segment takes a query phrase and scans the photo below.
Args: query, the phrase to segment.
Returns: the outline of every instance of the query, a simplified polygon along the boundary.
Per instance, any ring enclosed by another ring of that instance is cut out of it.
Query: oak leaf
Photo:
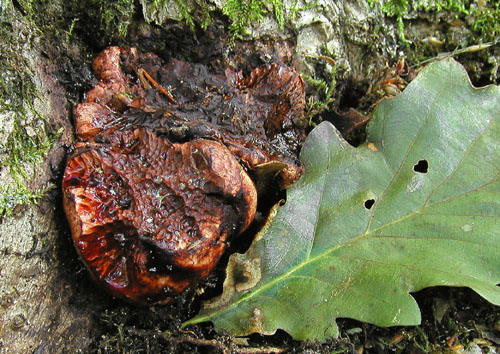
[[[254,332],[270,334],[281,328],[296,338],[322,340],[339,335],[335,318],[346,317],[382,326],[415,325],[420,322],[420,311],[411,293],[432,286],[469,287],[493,304],[500,305],[500,188],[500,88],[494,85],[479,89],[472,87],[463,66],[452,60],[444,60],[425,68],[400,96],[380,102],[370,121],[366,143],[356,149],[347,144],[332,125],[324,122],[311,132],[302,150],[301,159],[305,165],[305,175],[288,191],[286,204],[274,208],[269,222],[245,254],[233,254],[229,262],[223,295],[205,304],[200,314],[185,325],[209,320],[236,336]]]

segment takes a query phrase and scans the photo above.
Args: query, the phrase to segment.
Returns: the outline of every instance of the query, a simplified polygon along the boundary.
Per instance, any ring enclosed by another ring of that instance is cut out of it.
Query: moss
[[[34,74],[31,70],[28,59],[22,55],[25,49],[29,47],[33,37],[40,32],[35,28],[29,33],[29,26],[21,25],[18,14],[14,9],[11,3],[2,8],[2,17],[0,21],[0,80],[0,118],[2,122],[0,148],[0,169],[3,181],[0,191],[0,217],[11,214],[16,205],[35,203],[45,194],[43,189],[32,190],[28,186],[34,170],[40,165],[55,141],[61,135],[62,130],[50,137],[46,130],[45,119],[34,109],[34,102],[39,96],[39,92],[34,81]],[[21,7],[28,9],[26,1]]]
[[[479,34],[483,42],[494,41],[498,41],[500,34],[500,3],[498,1],[493,5],[492,3],[490,6],[478,7],[474,8],[472,12],[475,18],[472,24],[471,29],[475,32]]]
[[[261,22],[266,14],[272,12],[277,23],[280,29],[283,29],[285,24],[285,5],[284,0],[226,0],[222,7],[222,12],[230,19],[231,23],[229,27],[231,42],[235,39],[241,39],[247,34],[247,30],[254,22]],[[194,32],[197,24],[203,29],[206,29],[211,20],[210,13],[211,9],[207,0],[141,0],[145,19],[149,22],[154,22],[159,25],[163,24],[174,14],[167,11],[174,3],[178,8],[180,17]],[[291,16],[305,9],[297,8],[296,2],[289,8]]]
[[[182,18],[188,25],[193,32],[194,32],[195,28],[193,17],[192,17],[190,12],[182,0],[176,0],[180,10],[180,14]]]
[[[6,186],[0,186],[0,217],[6,217],[11,216],[13,211],[16,206],[20,205],[24,205],[37,204],[40,199],[46,194],[47,190],[45,189],[40,189],[33,191],[29,189],[29,188],[22,184],[19,185],[15,184],[9,184]]]
[[[169,9],[176,6],[179,12],[178,14],[180,19],[186,23],[193,32],[195,31],[197,23],[203,30],[207,28],[211,21],[209,5],[206,0],[140,0],[143,7],[143,13],[147,22],[154,22],[159,25],[164,24],[174,14]]]
[[[51,39],[56,46],[61,46],[55,39],[62,39],[77,32],[102,45],[108,44],[114,40],[125,38],[136,9],[136,0],[86,0],[82,1],[74,0],[58,1],[48,0],[16,0],[16,6],[27,21],[33,24],[32,30],[37,29],[42,37]]]
[[[388,17],[392,17],[396,19],[398,31],[398,35],[400,39],[405,45],[409,44],[406,38],[405,33],[404,20],[412,10],[439,13],[443,11],[448,11],[452,13],[456,16],[460,14],[467,15],[470,13],[472,1],[470,0],[430,0],[426,1],[418,0],[367,0],[372,9],[375,5],[379,5],[382,12]]]
[[[412,10],[420,11],[424,11],[429,13],[433,12],[437,14],[443,11],[448,11],[455,17],[467,15],[472,19],[471,24],[471,28],[479,37],[480,42],[496,41],[500,35],[500,3],[492,0],[489,1],[485,0],[484,3],[470,0],[430,0],[426,1],[418,0],[367,0],[372,9],[376,4],[380,5],[382,12],[388,17],[396,18],[399,38],[403,43],[408,44],[405,34],[404,20]]]
[[[284,28],[284,4],[282,0],[267,0],[268,2],[260,0],[227,0],[223,6],[223,13],[231,19],[232,23],[229,28],[234,38],[242,38],[243,35],[247,34],[246,29],[254,22],[260,22],[264,19],[264,15],[268,12],[266,5],[272,5],[274,16],[281,30]]]
[[[402,45],[406,47],[405,54],[407,61],[416,65],[447,56],[458,56],[468,71],[474,84],[481,86],[493,81],[498,83],[498,71],[500,64],[497,45],[500,40],[500,2],[492,0],[367,0],[371,7],[376,7],[388,17],[395,18],[398,28],[398,36]],[[433,34],[425,30],[433,28]],[[422,19],[426,20],[428,27]],[[411,43],[407,38],[412,39]]]
[[[329,53],[325,45],[322,51],[327,55],[320,56],[318,60],[326,63],[332,67],[328,78],[328,83],[324,78],[317,79],[303,73],[301,75],[309,85],[312,92],[309,96],[309,100],[306,104],[306,110],[305,119],[309,126],[314,126],[322,121],[322,114],[332,109],[335,102],[334,94],[337,84],[337,67],[335,64],[332,53]]]
[[[7,134],[7,137],[4,142],[0,143],[0,151],[6,151],[6,157],[0,159],[0,167],[8,167],[12,176],[16,183],[20,185],[23,179],[30,178],[25,167],[26,164],[37,165],[41,164],[55,141],[61,136],[62,130],[49,137],[43,126],[23,126],[21,122],[23,117],[21,112],[17,111],[15,114],[13,122],[13,130]],[[32,134],[28,134],[28,129],[33,130]]]
[[[262,2],[258,0],[228,0],[224,3],[223,10],[223,14],[229,17],[232,22],[228,29],[232,32],[232,37],[241,39],[244,34],[247,34],[246,29],[253,22],[259,22],[263,20],[266,12],[265,8],[262,6]]]
[[[290,19],[295,19],[297,14],[304,11],[308,11],[314,9],[317,5],[319,1],[319,0],[312,1],[308,4],[302,7],[298,7],[297,4],[298,4],[298,0],[294,0],[289,10],[290,12]]]
[[[123,38],[127,35],[127,31],[134,13],[134,0],[116,0],[112,1],[100,0],[92,0],[92,4],[99,10],[97,13],[100,21],[101,29],[106,33],[116,35]]]

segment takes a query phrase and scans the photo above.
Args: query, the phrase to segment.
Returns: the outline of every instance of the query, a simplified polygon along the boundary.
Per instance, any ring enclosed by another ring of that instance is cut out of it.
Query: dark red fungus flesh
[[[75,150],[68,160],[63,180],[64,207],[76,248],[91,275],[112,294],[138,304],[163,303],[210,274],[223,253],[228,240],[245,230],[254,219],[257,206],[257,190],[251,178],[252,170],[263,164],[276,161],[282,169],[276,172],[280,186],[285,187],[298,180],[303,168],[297,159],[297,151],[305,136],[301,121],[305,99],[303,81],[293,69],[274,63],[255,70],[246,78],[239,73],[210,74],[204,66],[173,60],[165,66],[158,57],[150,53],[142,54],[133,48],[110,47],[102,52],[95,61],[93,67],[101,82],[86,94],[86,100],[73,110],[78,141]]]
[[[159,302],[172,292],[179,292],[210,273],[224,251],[226,239],[246,228],[253,219],[256,208],[256,192],[253,183],[236,159],[223,145],[217,142],[200,139],[180,144],[172,143],[148,130],[137,129],[132,131],[118,132],[113,135],[110,143],[94,148],[83,148],[75,153],[68,162],[63,182],[65,209],[69,219],[75,244],[81,256],[94,277],[105,284],[112,294],[139,303]]]

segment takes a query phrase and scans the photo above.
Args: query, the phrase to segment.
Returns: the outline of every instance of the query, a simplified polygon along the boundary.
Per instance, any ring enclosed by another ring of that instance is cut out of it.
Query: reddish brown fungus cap
[[[76,151],[69,157],[63,181],[64,206],[76,248],[89,272],[114,295],[139,304],[162,303],[210,274],[224,251],[227,240],[243,231],[254,219],[257,201],[256,189],[246,170],[256,179],[260,195],[265,194],[269,185],[275,182],[284,189],[300,178],[303,168],[296,156],[305,137],[304,119],[305,85],[299,74],[292,68],[280,63],[272,63],[253,70],[248,77],[228,69],[215,73],[204,66],[173,59],[164,65],[159,57],[151,53],[141,53],[135,48],[108,47],[94,60],[93,68],[99,80],[98,85],[86,93],[84,102],[76,106],[73,112],[78,143]]]
[[[115,132],[106,144],[91,144],[80,148],[69,158],[63,180],[64,206],[76,247],[86,266],[96,280],[104,284],[113,295],[141,304],[165,302],[171,295],[180,292],[211,272],[224,251],[226,240],[244,230],[254,218],[257,198],[254,184],[238,162],[225,146],[218,142],[201,139],[183,143],[172,143],[148,129]]]

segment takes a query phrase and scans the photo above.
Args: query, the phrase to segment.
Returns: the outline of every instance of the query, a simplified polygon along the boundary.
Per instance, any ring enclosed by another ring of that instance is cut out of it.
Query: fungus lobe
[[[292,123],[302,114],[300,105],[291,105],[290,96],[300,103],[301,79],[294,79],[295,71],[272,64],[260,69],[247,78],[232,73],[226,81],[203,72],[195,85],[178,79],[191,64],[178,61],[167,69],[161,67],[159,58],[152,54],[141,54],[133,48],[109,47],[94,61],[94,70],[101,80],[97,86],[87,93],[86,100],[73,109],[78,142],[74,151],[68,159],[63,181],[64,207],[77,251],[93,277],[113,295],[138,304],[165,303],[175,294],[195,285],[200,279],[209,275],[224,252],[227,241],[247,228],[254,218],[257,206],[257,190],[247,171],[259,164],[277,160],[283,167],[283,179],[287,185],[299,177],[302,168],[292,154],[269,152],[261,148],[266,142],[260,141],[266,130],[270,140],[287,131],[296,145],[301,138],[301,132]],[[259,97],[250,93],[252,87],[258,87],[259,75],[275,80],[271,92],[263,92],[263,88],[253,90],[264,96],[266,103],[258,104]],[[204,114],[210,105],[207,96],[221,105],[219,118]],[[164,87],[170,81],[183,84],[174,99]],[[261,132],[237,132],[244,124],[258,126]],[[242,107],[235,113],[234,101],[227,106],[221,103],[239,98]],[[224,106],[232,109],[233,117],[227,120]],[[209,121],[223,121],[222,127]],[[247,109],[241,101],[250,102]],[[214,84],[207,88],[207,80]]]
[[[238,162],[223,145],[217,142],[200,139],[180,144],[173,144],[147,130],[138,129],[114,134],[110,143],[94,148],[85,147],[77,151],[68,162],[63,182],[65,207],[76,247],[94,277],[104,283],[112,294],[139,303],[159,302],[169,295],[179,292],[209,274],[224,251],[226,239],[245,229],[253,219],[256,207],[256,192],[253,183]]]

